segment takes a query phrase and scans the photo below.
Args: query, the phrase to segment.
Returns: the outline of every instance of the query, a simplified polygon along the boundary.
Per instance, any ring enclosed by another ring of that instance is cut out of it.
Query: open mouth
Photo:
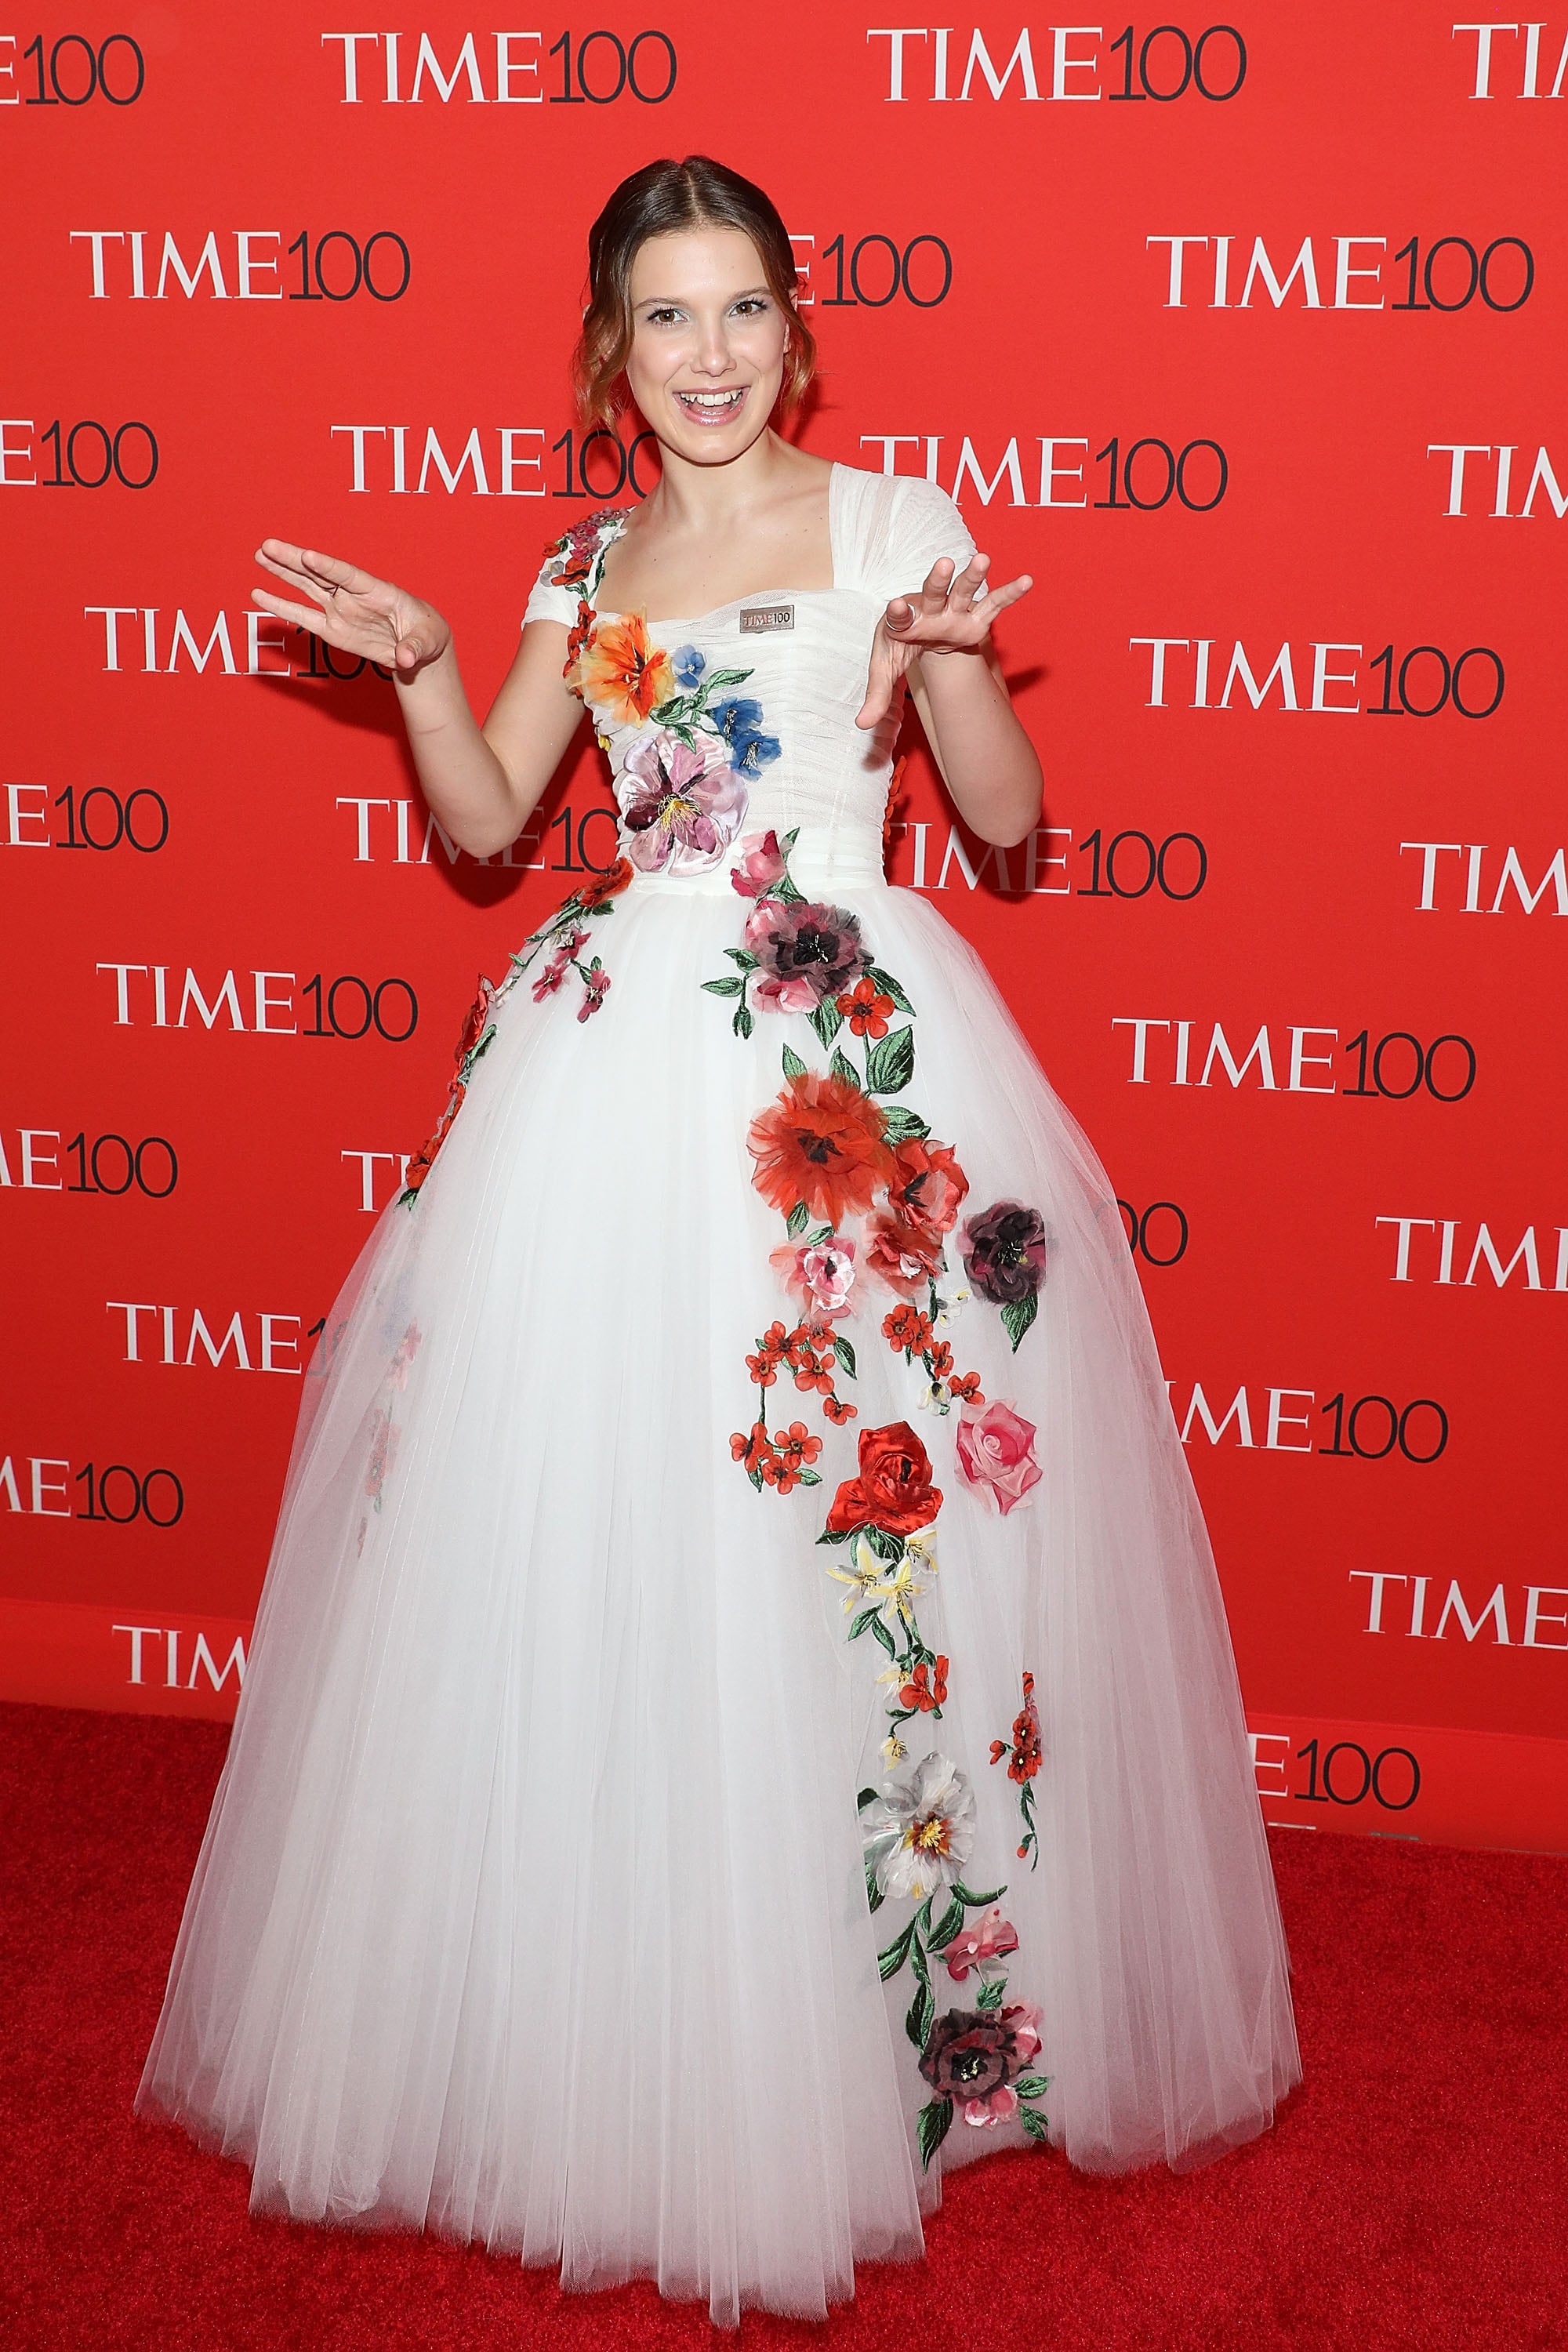
[[[748,385],[720,392],[677,391],[673,396],[684,414],[700,425],[711,426],[726,424],[740,415],[747,396]]]

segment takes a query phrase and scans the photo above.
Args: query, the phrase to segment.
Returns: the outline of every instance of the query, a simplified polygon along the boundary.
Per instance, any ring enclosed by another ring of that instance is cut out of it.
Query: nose
[[[734,362],[729,346],[723,316],[720,314],[700,322],[698,342],[692,363],[697,372],[709,375],[721,375],[731,372]]]

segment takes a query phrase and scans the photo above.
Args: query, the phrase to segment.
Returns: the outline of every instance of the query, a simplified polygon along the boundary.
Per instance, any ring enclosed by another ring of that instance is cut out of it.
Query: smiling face
[[[731,461],[763,432],[780,393],[789,334],[788,320],[768,286],[761,256],[742,229],[700,226],[647,237],[633,257],[627,289],[634,329],[626,373],[637,406],[661,443],[693,464]]]

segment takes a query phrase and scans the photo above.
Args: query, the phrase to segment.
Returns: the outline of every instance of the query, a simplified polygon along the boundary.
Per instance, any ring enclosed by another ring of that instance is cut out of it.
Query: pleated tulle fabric
[[[840,1328],[855,1340],[854,1421],[835,1428],[786,1382],[767,1406],[821,1434],[820,1485],[756,1490],[731,1448],[758,1411],[745,1358],[790,1307],[771,1261],[784,1228],[752,1182],[750,1123],[780,1092],[784,1045],[815,1070],[828,1059],[805,1014],[760,1012],[747,1037],[705,983],[730,972],[747,912],[728,867],[640,873],[591,930],[611,983],[597,1012],[577,1018],[583,990],[512,988],[422,1191],[383,1214],[331,1318],[306,1394],[237,1721],[137,2101],[251,2166],[253,2210],[337,2224],[424,2227],[560,2268],[577,2288],[645,2275],[729,2323],[748,2305],[809,2318],[851,2293],[856,2262],[917,2255],[944,2168],[1024,2137],[1023,2112],[957,2117],[925,2167],[919,2118],[933,2094],[908,2031],[910,1969],[880,1982],[878,1958],[915,1905],[868,1906],[860,1801],[939,1753],[958,1767],[973,1804],[967,1887],[1005,1890],[1007,2001],[1037,2010],[1046,2132],[1081,2168],[1196,2163],[1263,2128],[1299,2072],[1283,1944],[1218,1585],[1110,1185],[976,957],[925,900],[883,882],[878,849],[890,736],[834,738],[829,708],[857,707],[883,578],[917,584],[934,534],[962,551],[954,510],[919,483],[910,514],[878,478],[835,471],[836,586],[783,642],[738,648],[780,751],[755,783],[746,827],[801,824],[794,878],[857,918],[867,950],[914,1006],[915,1070],[899,1098],[956,1150],[975,1207],[1027,1202],[1049,1235],[1037,1320],[1014,1351],[996,1306],[973,1296],[946,1335],[985,1393],[1033,1425],[1039,1481],[1005,1514],[963,1475],[960,1412],[922,1410],[927,1377],[881,1337],[893,1296],[870,1290]],[[884,1649],[847,1636],[845,1549],[816,1541],[865,1429],[914,1426],[943,1496],[919,1628],[946,1663],[947,1698],[901,1727],[909,1761],[890,1766]],[[1027,1673],[1040,1727],[1031,1848],[1005,1755]],[[679,628],[713,661],[734,659],[733,610]],[[837,761],[791,766],[799,704]],[[937,2010],[970,2009],[978,1985],[935,1960]]]

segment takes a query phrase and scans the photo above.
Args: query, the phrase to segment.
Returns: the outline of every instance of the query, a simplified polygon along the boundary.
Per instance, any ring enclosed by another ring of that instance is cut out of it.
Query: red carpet
[[[1568,1862],[1281,1832],[1275,1853],[1292,1951],[1307,2078],[1270,2137],[1192,2178],[1142,2176],[1112,2183],[1074,2177],[1055,2155],[1006,2155],[957,2176],[922,2265],[864,2269],[857,2302],[822,2329],[750,2316],[744,2344],[852,2351],[1196,2352],[1198,2347],[1531,2352],[1568,2342]],[[692,2347],[716,2343],[703,2310],[664,2305],[647,2285],[578,2298],[511,2261],[412,2237],[364,2237],[247,2218],[247,2174],[129,2113],[226,1736],[219,1727],[6,1706],[0,1708],[0,2341],[9,2352],[238,2352],[251,2347],[310,2352]]]

